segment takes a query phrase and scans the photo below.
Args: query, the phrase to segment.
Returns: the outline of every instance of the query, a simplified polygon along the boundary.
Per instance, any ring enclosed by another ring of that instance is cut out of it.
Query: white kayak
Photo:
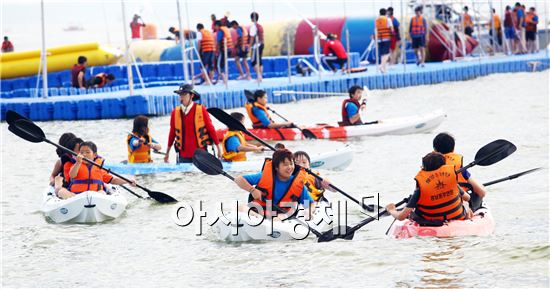
[[[162,163],[105,163],[105,167],[117,173],[122,174],[134,175],[141,174],[167,173],[172,172],[201,172],[191,163],[172,164]],[[311,155],[311,165],[312,169],[342,170],[349,166],[353,158],[353,150],[348,146],[329,152]],[[262,167],[264,159],[239,162],[222,162],[225,171],[232,172],[259,171]]]
[[[311,221],[305,221],[301,216],[299,221],[295,219],[280,221],[254,216],[249,216],[244,212],[231,212],[226,214],[227,219],[231,223],[227,224],[219,220],[211,227],[217,239],[224,241],[231,242],[262,241],[279,241],[302,240],[312,236],[315,237],[314,233],[310,231],[310,227],[322,233],[332,228],[332,211],[328,207],[325,214],[320,212],[324,209],[324,203],[316,212]]]
[[[56,195],[52,186],[45,191],[41,210],[47,218],[51,219],[54,223],[98,223],[118,218],[126,209],[128,203],[125,197],[121,195],[116,186],[111,186],[110,194],[106,194],[90,191],[80,193],[69,199],[59,199]]]

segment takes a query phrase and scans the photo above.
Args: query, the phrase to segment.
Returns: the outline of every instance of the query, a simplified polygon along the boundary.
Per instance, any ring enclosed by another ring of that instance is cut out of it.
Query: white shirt
[[[195,104],[192,100],[190,105],[186,107],[182,104],[180,104],[181,108],[185,115],[187,115],[193,107]]]

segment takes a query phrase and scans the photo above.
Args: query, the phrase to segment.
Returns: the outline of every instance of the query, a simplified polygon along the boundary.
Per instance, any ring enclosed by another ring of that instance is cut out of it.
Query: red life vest
[[[382,41],[391,40],[392,30],[388,25],[388,18],[385,16],[380,16],[375,20],[375,25],[377,32],[378,41]]]
[[[273,121],[266,107],[258,103],[255,102],[251,104],[249,103],[245,103],[245,108],[249,117],[251,120],[253,124],[253,128],[266,128],[260,120],[254,115],[253,111],[253,107],[259,108],[260,109],[264,111],[271,123],[273,123]]]
[[[73,193],[77,194],[82,192],[89,191],[96,191],[105,190],[105,183],[109,183],[112,181],[113,177],[105,171],[97,167],[87,163],[83,161],[79,168],[76,178],[70,180],[69,190]],[[96,164],[103,165],[104,161],[101,157],[97,157],[93,160]]]
[[[254,25],[254,23],[250,26],[248,35],[249,34],[250,36],[250,28],[256,24],[257,32],[255,37],[252,37],[253,41],[252,43],[254,44],[256,43],[256,39],[257,37],[257,42],[261,44],[264,42],[264,31],[263,26],[256,22]]]
[[[350,122],[350,117],[349,117],[346,109],[346,105],[349,103],[352,103],[356,105],[359,110],[361,106],[360,104],[357,100],[350,98],[345,100],[344,100],[342,104],[342,108],[341,112],[342,116],[342,122],[338,123],[342,126],[348,126],[353,125],[355,124]]]
[[[199,31],[202,35],[202,38],[200,44],[200,52],[204,53],[205,52],[214,52],[215,50],[215,44],[214,39],[211,32],[205,29],[203,29]]]
[[[272,165],[272,159],[266,159],[262,168],[262,176],[255,189],[262,191],[262,200],[253,200],[254,203],[261,205],[264,209],[264,215],[267,215],[266,204],[266,200],[273,200],[273,191],[275,184],[276,173]],[[297,167],[293,173],[294,178],[288,188],[281,200],[275,205],[286,211],[290,210],[287,205],[285,209],[281,204],[288,203],[297,203],[303,190],[305,181],[307,174],[302,168]]]
[[[411,36],[423,36],[426,34],[426,30],[424,25],[424,21],[422,16],[416,16],[411,19]]]
[[[457,177],[454,166],[450,165],[442,165],[439,169],[432,171],[419,171],[415,178],[420,190],[420,196],[416,206],[415,213],[426,220],[464,220],[465,214],[460,193],[459,194]]]
[[[78,64],[75,64],[72,68],[71,73],[72,87],[80,88],[78,81],[78,76],[81,71],[85,73],[85,71],[86,67],[82,65]],[[83,76],[83,80],[82,81],[84,85],[87,84]]]

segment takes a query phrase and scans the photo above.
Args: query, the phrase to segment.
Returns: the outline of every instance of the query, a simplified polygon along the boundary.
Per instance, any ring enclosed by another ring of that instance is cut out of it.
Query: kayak
[[[470,236],[486,236],[492,234],[495,226],[495,222],[489,209],[485,208],[481,208],[475,212],[473,218],[468,220],[459,220],[451,221],[439,227],[420,226],[415,222],[410,220],[396,221],[390,230],[391,234],[390,235],[398,239],[410,238],[418,236],[423,237],[447,237]]]
[[[255,216],[249,216],[244,212],[231,212],[226,214],[227,219],[231,223],[227,224],[219,220],[212,226],[212,230],[217,239],[228,242],[266,241],[279,241],[302,240],[311,237],[316,237],[308,228],[312,228],[320,232],[324,232],[331,229],[332,217],[331,209],[327,207],[325,215],[321,213],[327,203],[323,203],[316,212],[311,221],[306,222],[303,218],[280,221],[265,219]]]
[[[54,223],[98,223],[118,218],[126,209],[128,203],[126,199],[121,195],[116,186],[112,186],[109,194],[104,194],[93,191],[82,192],[69,199],[61,199],[57,197],[52,186],[45,191],[41,210],[47,218],[51,219]]]
[[[175,172],[201,172],[191,163],[172,164],[162,163],[105,163],[104,167],[120,174],[126,174],[131,175]],[[353,152],[349,145],[331,152],[311,155],[311,167],[315,169],[338,170],[343,170],[351,163],[353,156]],[[222,162],[224,170],[232,172],[257,171],[261,169],[264,161],[262,159],[240,162]]]
[[[430,113],[405,117],[385,119],[373,124],[350,126],[335,126],[324,124],[320,124],[313,126],[302,128],[309,130],[319,139],[340,139],[353,137],[366,136],[399,135],[422,133],[429,132],[441,124],[446,117],[445,112],[438,110]],[[282,128],[278,129],[249,129],[253,134],[264,140],[271,140],[275,141],[286,140],[304,140],[304,135],[296,128]],[[227,129],[217,131],[218,138],[222,140],[224,135],[227,131]],[[251,140],[249,136],[245,135],[246,139]]]

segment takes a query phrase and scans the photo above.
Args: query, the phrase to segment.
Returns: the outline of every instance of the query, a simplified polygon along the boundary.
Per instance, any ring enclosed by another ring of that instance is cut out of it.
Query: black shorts
[[[263,65],[262,58],[264,46],[263,42],[262,44],[259,45],[259,47],[254,47],[253,45],[251,56],[251,64],[253,67],[256,66],[257,61],[258,59],[256,58],[259,58],[259,65],[261,66]]]
[[[243,47],[236,47],[236,56],[241,59],[246,59],[248,55],[248,50],[247,48],[243,49]]]
[[[422,47],[425,47],[425,37],[423,36],[419,37],[413,37],[412,40],[412,48],[415,49]]]
[[[380,57],[385,55],[388,54],[389,54],[390,50],[391,41],[389,40],[385,41],[382,41],[378,43],[378,52]]]
[[[536,31],[526,31],[526,40],[529,41],[536,41]]]
[[[214,62],[214,52],[204,52],[202,53],[201,54],[201,60],[206,70],[212,70]]]
[[[473,29],[470,27],[465,27],[464,32],[466,35],[471,36],[472,36],[473,32]]]

